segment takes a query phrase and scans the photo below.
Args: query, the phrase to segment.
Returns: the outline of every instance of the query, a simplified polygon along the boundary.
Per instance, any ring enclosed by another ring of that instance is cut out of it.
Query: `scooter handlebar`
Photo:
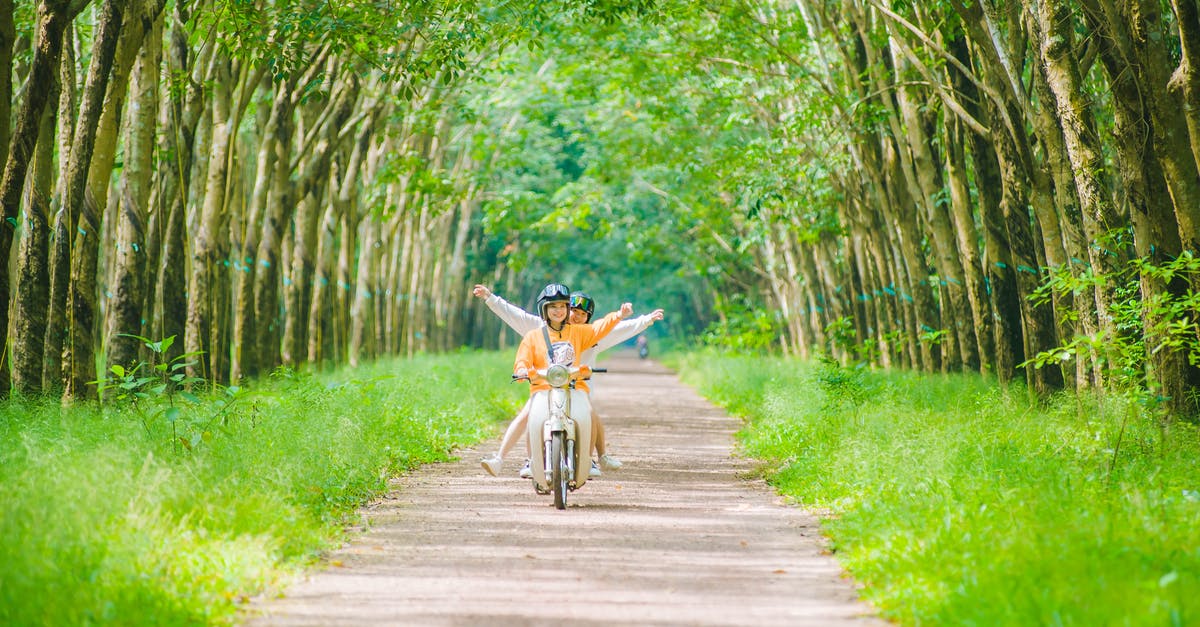
[[[528,381],[530,378],[528,374],[523,375],[511,374],[511,382],[524,381]],[[606,373],[608,372],[606,368],[593,368],[589,370],[592,373]],[[547,369],[538,369],[534,371],[540,376],[544,378],[547,372]],[[569,372],[573,375],[583,370],[579,367],[572,367]]]

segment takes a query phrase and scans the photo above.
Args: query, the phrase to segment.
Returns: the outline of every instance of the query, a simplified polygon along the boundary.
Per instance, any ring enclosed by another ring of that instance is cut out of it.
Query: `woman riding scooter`
[[[543,289],[538,298],[537,307],[545,324],[543,328],[530,331],[523,338],[514,363],[514,376],[529,378],[531,388],[529,424],[530,437],[541,433],[541,424],[550,416],[545,396],[550,387],[540,374],[552,364],[579,367],[582,353],[612,331],[620,321],[632,313],[632,304],[624,303],[619,311],[611,313],[593,324],[573,325],[568,323],[570,291],[562,284],[550,284]],[[572,389],[570,393],[571,414],[576,424],[576,445],[581,457],[587,460],[591,447],[590,421],[591,409],[586,390]],[[539,456],[532,475],[542,485],[544,477]],[[575,478],[576,488],[586,483],[588,473],[582,472]],[[578,378],[585,378],[590,371],[586,367],[578,373]]]
[[[522,336],[530,331],[541,328],[544,323],[542,317],[525,311],[495,294],[486,286],[478,284],[473,287],[473,295],[484,300],[488,308]],[[663,309],[657,309],[652,312],[620,323],[614,330],[581,356],[581,364],[593,367],[598,353],[641,333],[655,322],[663,319]],[[480,463],[488,473],[495,476],[499,473],[502,461],[526,429],[529,408],[527,403],[512,420],[504,435],[500,447],[494,454],[484,458]],[[619,468],[622,463],[606,453],[604,428],[593,407],[593,426],[592,433],[599,464],[592,463],[591,477],[599,476],[601,467],[607,470]],[[576,292],[570,295],[571,301],[569,321],[572,325],[590,323],[594,308],[594,302],[586,293]],[[528,463],[521,470],[521,478],[528,478],[530,474]],[[580,389],[588,390],[587,384],[581,384]]]

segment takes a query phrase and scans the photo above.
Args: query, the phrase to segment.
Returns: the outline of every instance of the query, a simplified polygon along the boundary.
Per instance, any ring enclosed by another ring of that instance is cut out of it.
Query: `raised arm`
[[[597,353],[617,345],[643,332],[655,322],[664,319],[663,309],[656,309],[650,313],[631,319],[622,321],[606,336],[596,343]]]
[[[489,288],[478,283],[473,289],[473,295],[484,300],[488,308],[503,321],[519,334],[523,336],[529,332],[543,326],[543,321],[539,316],[529,313],[491,292]]]
[[[619,311],[613,312],[594,322],[589,325],[579,325],[589,332],[586,337],[582,338],[584,341],[584,346],[590,346],[595,344],[612,332],[621,321],[632,313],[632,305],[627,302],[622,305]]]

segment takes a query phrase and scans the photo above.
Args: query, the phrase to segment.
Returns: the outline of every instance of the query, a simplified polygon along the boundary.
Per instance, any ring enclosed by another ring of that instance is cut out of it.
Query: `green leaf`
[[[167,421],[172,423],[176,422],[179,418],[181,414],[179,408],[175,407],[168,407],[164,415]]]

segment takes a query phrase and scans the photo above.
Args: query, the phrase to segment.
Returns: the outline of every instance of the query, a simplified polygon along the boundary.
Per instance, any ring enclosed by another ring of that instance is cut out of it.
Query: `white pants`
[[[588,479],[591,463],[591,410],[588,393],[578,390],[570,390],[570,415],[575,423],[575,483],[578,488],[584,485]],[[544,489],[550,488],[545,479],[545,474],[543,426],[550,414],[549,399],[550,391],[539,391],[532,396],[529,403],[528,435],[531,455],[530,466],[534,480]]]

